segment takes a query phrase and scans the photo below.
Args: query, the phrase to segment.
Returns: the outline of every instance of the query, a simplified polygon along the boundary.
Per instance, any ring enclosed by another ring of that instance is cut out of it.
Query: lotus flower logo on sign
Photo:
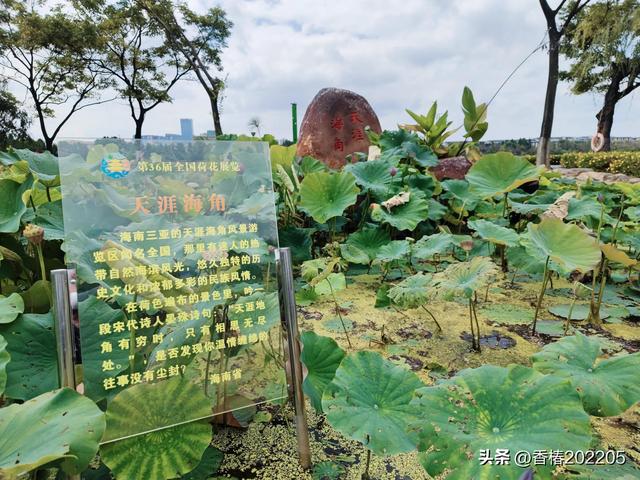
[[[120,153],[110,153],[103,158],[101,162],[101,171],[110,178],[119,179],[128,175],[131,169],[130,161]]]

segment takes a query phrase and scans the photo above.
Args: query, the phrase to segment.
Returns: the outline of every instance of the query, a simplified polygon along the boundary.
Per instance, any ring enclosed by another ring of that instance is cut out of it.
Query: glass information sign
[[[76,265],[78,281],[80,342],[85,394],[96,401],[107,400],[107,430],[105,440],[111,441],[195,420],[239,408],[283,398],[286,394],[279,305],[275,275],[275,249],[278,245],[276,216],[268,146],[260,142],[136,142],[106,141],[62,141],[59,148],[67,261]],[[131,421],[127,428],[109,429],[109,406],[115,397],[121,400],[114,405],[146,404],[152,412],[140,422]]]

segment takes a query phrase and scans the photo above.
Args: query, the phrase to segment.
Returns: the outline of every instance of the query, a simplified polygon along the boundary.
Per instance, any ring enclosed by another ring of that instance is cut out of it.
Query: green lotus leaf
[[[501,152],[493,154],[486,155],[472,165],[465,177],[470,185],[470,193],[484,199],[509,192],[528,182],[538,180],[544,167],[537,167],[524,159],[507,152]]]
[[[406,430],[406,425],[416,422],[415,409],[409,405],[414,393],[422,384],[416,375],[409,370],[385,360],[379,353],[367,351],[360,351],[347,356],[338,368],[332,382],[327,386],[323,395],[322,406],[329,422],[334,428],[346,436],[362,443],[374,453],[380,455],[391,455],[414,450],[417,438],[415,434]]]
[[[538,320],[537,325],[537,332],[551,337],[562,337],[568,334],[572,334],[575,332],[575,328],[573,326],[569,326],[569,330],[565,332],[565,322],[558,321],[554,319],[555,320]]]
[[[424,168],[433,167],[438,165],[438,157],[431,149],[413,141],[406,141],[401,144],[403,158],[415,161],[416,164]]]
[[[308,175],[312,173],[320,172],[324,172],[328,170],[328,168],[325,164],[318,160],[310,156],[306,156],[301,159],[298,169],[300,173],[304,176]]]
[[[319,275],[327,266],[328,262],[327,258],[322,257],[303,262],[301,266],[301,277],[308,282]]]
[[[114,370],[110,374],[118,374],[129,366],[129,349],[124,350],[118,347],[119,340],[130,338],[131,333],[125,329],[121,332],[112,332],[107,339],[103,336],[97,335],[101,323],[113,324],[118,321],[126,322],[123,310],[113,308],[101,300],[97,300],[93,295],[78,304],[82,339],[82,359],[84,392],[88,397],[97,402],[105,397],[105,391],[103,387],[103,381],[105,374],[102,369],[102,365],[105,358],[101,346],[102,342],[107,340],[112,344],[113,350],[108,357],[114,363]]]
[[[294,144],[287,147],[278,145],[274,145],[270,146],[270,156],[272,171],[276,172],[277,165],[280,165],[284,168],[290,172],[290,168],[295,158],[296,150],[298,146]]]
[[[433,285],[433,279],[432,275],[420,272],[405,279],[397,285],[390,288],[387,294],[390,299],[396,304],[403,308],[416,308],[426,303],[430,298]]]
[[[568,213],[566,217],[567,220],[583,220],[590,217],[596,220],[600,218],[602,206],[596,199],[590,198],[581,198],[579,199],[574,197],[569,200],[569,204]]]
[[[210,479],[212,475],[216,473],[222,463],[224,457],[224,453],[216,447],[210,445],[206,449],[197,467],[183,476],[182,476],[180,480],[206,480]]]
[[[379,144],[383,151],[394,148],[395,147],[399,147],[406,142],[418,143],[420,141],[418,136],[414,133],[403,129],[400,129],[392,131],[385,130],[380,136],[379,140]]]
[[[324,461],[315,465],[311,473],[313,480],[338,480],[343,477],[344,473],[344,469],[339,463],[328,461]]]
[[[39,153],[26,149],[16,149],[15,151],[20,159],[27,162],[33,176],[39,180],[43,184],[49,187],[53,187],[60,184],[60,180],[58,162],[58,158],[48,151]]]
[[[479,451],[487,449],[493,452],[498,448],[508,448],[513,451],[557,450],[576,450],[589,448],[591,438],[589,417],[581,407],[580,398],[568,381],[554,376],[543,375],[530,368],[514,364],[506,368],[486,365],[479,368],[463,370],[454,377],[434,386],[420,389],[411,403],[421,421],[411,428],[419,433],[418,449],[421,453],[421,463],[430,476],[437,476],[448,470],[447,480],[491,479],[518,480],[525,470],[515,465],[481,465]],[[552,465],[530,465],[541,478],[551,478]]]
[[[544,261],[548,258],[563,268],[570,271],[577,270],[583,272],[591,271],[600,261],[600,249],[597,242],[575,224],[565,224],[562,220],[553,218],[545,218],[538,224],[528,223],[528,231],[523,238],[525,247],[530,255],[537,257],[540,261]]]
[[[347,331],[353,330],[353,323],[350,319],[342,317],[342,321],[339,316],[329,319],[322,322],[323,327],[327,330],[334,333],[342,333],[346,330]]]
[[[463,209],[470,211],[475,209],[480,199],[475,193],[470,192],[470,185],[467,181],[459,179],[449,179],[441,182],[443,188],[446,192],[442,197],[450,200],[450,204],[452,204],[451,200],[456,199],[455,209],[459,212]]]
[[[363,191],[367,191],[371,193],[375,199],[382,199],[388,196],[393,178],[391,174],[391,169],[393,165],[387,161],[378,159],[378,160],[365,161],[346,165],[344,170],[351,173],[356,178],[356,183],[362,187]]]
[[[7,367],[7,383],[5,394],[9,399],[28,400],[58,387],[58,381],[57,350],[53,328],[53,319],[51,313],[47,314],[23,314],[10,324],[0,325],[0,333],[5,339],[7,343],[7,350],[11,357],[11,361]]]
[[[618,415],[640,400],[640,353],[621,355],[609,358],[600,358],[603,352],[600,342],[577,332],[575,336],[567,337],[546,346],[539,352],[532,356],[533,366],[538,371],[568,379],[581,396],[584,408],[589,414],[597,416],[609,416]]]
[[[354,176],[347,172],[330,173],[326,172],[318,172],[307,175],[301,183],[300,192],[300,208],[311,216],[317,223],[325,223],[330,219],[342,215],[345,209],[355,203],[360,190],[356,185]]]
[[[390,239],[389,235],[386,231],[376,228],[367,228],[353,233],[349,236],[346,242],[340,246],[342,257],[351,263],[370,264],[376,257],[380,248],[388,243]]]
[[[58,201],[46,203],[36,208],[36,216],[33,223],[43,228],[44,230],[44,238],[47,240],[64,240],[64,229],[62,211],[62,201],[58,199]]]
[[[482,308],[481,312],[489,321],[501,324],[529,324],[533,321],[534,313],[531,308],[527,308],[509,304],[491,304]]]
[[[525,215],[534,214],[539,214],[543,213],[549,209],[552,204],[546,204],[524,203],[510,201],[509,206],[514,212]]]
[[[10,323],[16,319],[18,315],[24,312],[24,303],[22,298],[18,293],[13,293],[7,297],[0,296],[0,324]]]
[[[640,469],[634,465],[628,456],[624,455],[624,464],[621,459],[616,459],[617,464],[607,465],[569,465],[565,468],[573,474],[567,474],[560,479],[565,480],[638,480],[640,477]]]
[[[5,339],[0,334],[0,398],[3,394],[6,386],[7,378],[6,368],[10,360],[10,356],[6,349],[7,345],[8,345]]]
[[[327,278],[319,282],[315,286],[315,291],[317,295],[330,295],[342,290],[346,289],[346,279],[343,273],[332,273],[327,276]]]
[[[38,280],[31,285],[28,290],[20,293],[24,303],[25,312],[32,313],[38,313],[43,314],[49,312],[51,308],[51,304],[50,301],[52,297],[51,290],[51,283],[46,280]]]
[[[206,419],[212,414],[209,401],[201,389],[179,377],[153,384],[137,384],[122,391],[115,396],[108,406],[106,414],[106,430],[100,450],[101,459],[110,469],[116,478],[147,480],[162,480],[179,477],[193,470],[198,464],[211,440],[211,427]]]
[[[523,271],[530,274],[542,274],[544,270],[544,263],[534,256],[530,255],[523,246],[519,246],[515,247],[508,248],[506,254],[509,265],[514,269]]]
[[[410,189],[420,191],[425,194],[426,197],[431,197],[435,194],[441,193],[442,187],[436,178],[431,174],[413,173],[415,174],[406,175],[402,180]]]
[[[312,240],[311,236],[315,229],[307,228],[287,228],[285,229],[279,230],[278,235],[281,247],[289,247],[291,250],[292,260],[294,264],[299,264],[312,258],[311,250],[312,246]]]
[[[412,256],[418,259],[428,260],[436,255],[440,255],[451,249],[455,244],[455,243],[451,235],[447,233],[442,232],[428,236],[424,236],[412,245]]]
[[[98,450],[98,443],[104,431],[105,421],[103,412],[89,399],[68,388],[64,388],[43,394],[22,404],[12,404],[0,410],[0,478],[12,479],[43,466],[51,464],[59,465],[67,474],[78,474],[86,468]]]
[[[303,347],[301,356],[301,360],[307,369],[308,373],[303,383],[303,389],[305,393],[310,399],[313,406],[317,412],[322,413],[322,395],[326,387],[334,378],[335,372],[345,355],[345,353],[334,340],[328,337],[320,336],[313,332],[304,332],[301,336]]]
[[[429,207],[428,215],[428,219],[436,222],[440,220],[445,217],[448,212],[448,208],[435,199],[431,197],[428,202],[428,209]]]
[[[570,304],[560,304],[549,307],[548,311],[554,315],[563,318],[567,319],[571,311],[571,320],[580,321],[588,319],[590,309],[588,304],[575,304],[572,309]],[[607,307],[601,307],[600,312],[600,318],[605,319],[610,317],[611,313]]]
[[[304,287],[297,290],[295,296],[296,302],[298,306],[307,306],[311,304],[316,301],[319,297],[314,288],[310,287]]]
[[[379,205],[373,205],[371,213],[371,218],[375,221],[389,224],[399,230],[414,230],[418,224],[428,218],[428,203],[423,193],[415,190],[410,190],[410,197],[407,203],[387,209]]]
[[[383,246],[381,246],[375,259],[381,262],[389,262],[408,258],[411,251],[411,244],[406,240],[394,240]]]
[[[433,280],[437,294],[446,300],[451,300],[456,297],[472,298],[474,292],[485,286],[497,276],[499,269],[488,257],[474,257],[470,261],[455,263],[448,266],[445,270],[434,275]]]
[[[480,237],[492,243],[507,246],[516,246],[519,241],[519,237],[518,233],[511,229],[497,225],[495,223],[485,220],[478,219],[480,220],[473,220],[468,222],[468,226],[477,232]]]
[[[20,226],[20,220],[25,213],[27,208],[22,199],[23,193],[30,188],[32,181],[30,180],[20,184],[14,182],[10,180],[0,180],[0,232],[5,233],[13,233],[17,232]]]

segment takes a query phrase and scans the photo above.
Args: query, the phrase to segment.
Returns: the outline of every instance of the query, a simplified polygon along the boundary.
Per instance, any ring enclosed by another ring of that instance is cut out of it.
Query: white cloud
[[[487,100],[510,72],[541,40],[546,27],[537,3],[530,0],[427,0],[344,0],[340,1],[282,0],[222,0],[221,4],[235,24],[224,58],[228,87],[223,107],[222,124],[226,132],[246,132],[249,119],[255,115],[261,118],[265,130],[283,138],[291,136],[290,102],[298,102],[299,124],[309,102],[319,89],[330,86],[351,89],[365,96],[379,115],[383,127],[390,128],[409,120],[403,109],[425,111],[433,100],[437,100],[455,122],[461,121],[460,96],[464,85],[471,86],[478,100]],[[546,80],[546,54],[538,51],[519,71],[496,99],[489,111],[490,127],[487,138],[536,137],[539,133]],[[155,109],[145,125],[145,133],[161,134],[179,130],[179,117],[193,118],[197,133],[212,128],[207,98],[196,82],[184,82],[173,91],[174,103]],[[86,110],[75,116],[62,133],[68,137],[130,136],[134,128],[124,103],[111,103]],[[561,85],[558,92],[554,136],[590,135],[595,129],[594,113],[599,109],[600,98],[587,95],[576,98],[569,93],[567,85]],[[628,97],[618,106],[613,135],[640,135],[635,123],[633,99]],[[212,4],[207,0],[190,0],[192,7],[203,10]]]

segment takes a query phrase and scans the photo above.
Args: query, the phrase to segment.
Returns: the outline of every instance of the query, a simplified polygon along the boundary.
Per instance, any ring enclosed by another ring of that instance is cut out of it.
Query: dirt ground
[[[411,369],[428,385],[459,370],[489,364],[504,366],[513,363],[530,365],[529,357],[554,338],[543,334],[531,337],[527,328],[513,323],[514,318],[526,324],[532,316],[540,282],[524,279],[512,285],[506,280],[493,284],[488,291],[478,294],[478,314],[481,325],[481,334],[488,337],[481,353],[472,352],[470,341],[464,338],[469,331],[468,308],[466,303],[434,302],[428,306],[444,329],[439,334],[433,320],[422,310],[395,311],[374,308],[379,276],[362,275],[349,278],[348,289],[335,293],[341,314],[350,331],[351,348],[337,318],[335,301],[330,296],[298,310],[301,331],[309,330],[334,338],[346,352],[367,349],[379,351],[392,361],[404,364]],[[250,478],[274,480],[313,479],[312,475],[298,468],[292,411],[269,405],[258,414],[259,421],[252,422],[247,430],[221,429],[215,434],[214,445],[226,452],[220,478]],[[331,461],[343,467],[345,472],[340,478],[359,480],[364,467],[366,451],[360,444],[346,439],[333,429],[307,403],[308,421],[311,434],[313,462]],[[605,419],[593,418],[594,435],[601,441],[599,448],[624,450],[635,462],[640,463],[640,406],[636,405],[622,415]],[[574,327],[600,337],[609,352],[640,350],[640,324],[612,318],[610,322],[597,327],[574,322]],[[370,471],[372,478],[383,480],[429,479],[420,465],[416,452],[384,459],[372,456]],[[556,279],[544,300],[543,330],[553,333],[561,328],[563,321],[547,312],[548,307],[569,302],[566,282]]]

